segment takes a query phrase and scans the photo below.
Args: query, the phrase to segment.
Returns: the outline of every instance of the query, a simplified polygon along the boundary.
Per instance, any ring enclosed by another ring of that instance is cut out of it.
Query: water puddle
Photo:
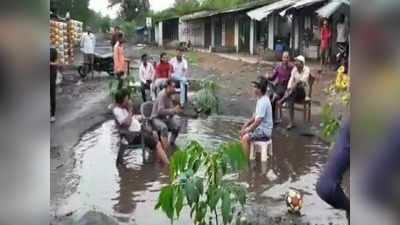
[[[125,159],[126,165],[122,167],[116,167],[116,161],[119,144],[119,140],[114,125],[114,121],[110,120],[104,123],[97,129],[83,135],[80,141],[74,148],[76,162],[74,170],[66,181],[71,188],[71,194],[62,202],[58,203],[56,213],[61,216],[72,211],[74,219],[78,219],[89,210],[98,210],[114,218],[121,224],[157,225],[169,224],[167,217],[159,211],[154,210],[160,189],[168,182],[167,169],[154,164],[143,164],[141,150],[132,150]],[[255,210],[263,215],[267,212],[269,216],[286,216],[286,207],[283,199],[285,193],[289,188],[293,188],[304,194],[304,206],[301,217],[290,217],[298,222],[309,222],[313,224],[346,224],[345,216],[342,212],[332,209],[315,194],[315,185],[321,168],[327,159],[328,150],[321,145],[316,138],[303,137],[294,134],[283,135],[276,131],[273,140],[273,156],[265,163],[252,163],[249,169],[240,175],[239,181],[247,183],[250,199],[248,207],[250,211]],[[183,145],[188,140],[196,140],[205,145],[211,147],[217,146],[223,142],[237,140],[240,128],[246,120],[244,118],[220,116],[214,116],[207,119],[189,120],[182,120],[183,130],[177,141],[177,145]],[[180,220],[175,223],[185,225],[191,224],[188,212],[184,210]]]

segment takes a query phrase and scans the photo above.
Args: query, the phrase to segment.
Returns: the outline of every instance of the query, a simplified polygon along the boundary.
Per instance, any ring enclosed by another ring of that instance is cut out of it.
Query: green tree
[[[146,15],[148,14],[150,7],[150,5],[149,0],[109,0],[110,6],[111,7],[118,5],[119,5],[120,9],[120,13],[119,14],[121,18],[127,21],[138,20],[136,22],[141,24],[142,22],[144,23]]]
[[[101,22],[101,23],[100,27],[102,32],[105,33],[109,31],[111,27],[111,19],[108,17],[104,17]]]

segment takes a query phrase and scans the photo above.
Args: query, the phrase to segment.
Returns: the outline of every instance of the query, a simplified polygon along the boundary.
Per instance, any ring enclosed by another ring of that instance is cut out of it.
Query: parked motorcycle
[[[84,78],[93,70],[99,72],[103,72],[101,71],[107,72],[110,76],[114,76],[114,68],[113,53],[101,54],[96,54],[95,52],[94,57],[94,62],[93,67],[92,69],[85,65],[84,64],[78,67],[78,72],[82,78]]]
[[[348,56],[348,49],[346,45],[344,44],[338,43],[337,45],[337,49],[338,53],[336,55],[336,63],[338,66],[339,67],[342,63],[343,62],[347,60]]]

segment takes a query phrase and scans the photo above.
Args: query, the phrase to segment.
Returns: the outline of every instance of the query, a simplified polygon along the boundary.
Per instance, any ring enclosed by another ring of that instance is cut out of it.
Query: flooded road
[[[92,210],[101,212],[112,217],[121,224],[156,225],[169,224],[167,217],[160,211],[154,210],[160,189],[168,182],[168,170],[157,165],[143,163],[141,150],[132,150],[124,159],[125,165],[121,167],[116,167],[116,161],[119,144],[119,139],[114,126],[114,120],[109,120],[96,129],[84,134],[73,150],[75,154],[74,170],[68,175],[67,181],[71,191],[66,199],[57,203],[56,215],[64,215],[72,212],[73,219],[77,220],[87,212]],[[328,151],[316,138],[302,137],[295,134],[289,134],[279,129],[274,133],[273,142],[273,156],[265,163],[251,163],[248,170],[240,174],[239,181],[248,184],[249,202],[247,207],[249,222],[257,219],[262,221],[269,217],[279,217],[299,223],[322,224],[347,224],[344,213],[332,209],[315,194],[315,185],[321,168],[327,159]],[[182,120],[183,129],[177,143],[180,147],[189,140],[196,140],[206,146],[215,147],[224,142],[237,140],[240,128],[246,119],[238,117],[212,116],[207,119],[187,120]],[[284,194],[290,188],[300,191],[304,196],[304,203],[301,217],[287,215]],[[192,224],[187,211],[183,210],[181,219],[174,224],[186,225]]]

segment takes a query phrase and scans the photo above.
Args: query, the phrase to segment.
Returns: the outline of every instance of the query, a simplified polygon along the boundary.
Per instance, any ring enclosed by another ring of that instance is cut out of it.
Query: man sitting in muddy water
[[[116,94],[115,101],[115,106],[113,109],[113,114],[115,118],[118,123],[120,133],[123,137],[127,139],[128,143],[133,144],[140,144],[141,142],[140,132],[142,133],[145,146],[151,149],[156,151],[157,160],[167,165],[169,164],[168,158],[159,140],[157,133],[142,127],[141,131],[131,131],[130,128],[135,119],[132,116],[132,105],[130,102],[127,91],[121,90]],[[121,163],[123,152],[119,152],[118,155],[117,163]]]
[[[276,124],[280,123],[281,121],[276,119],[276,107],[278,100],[279,100],[284,97],[291,75],[292,70],[294,66],[289,62],[289,53],[290,52],[286,51],[282,53],[282,62],[277,65],[273,70],[272,74],[266,74],[266,78],[271,81],[273,82],[273,95],[271,99],[272,108],[272,112],[275,125]]]
[[[157,131],[160,136],[162,144],[168,153],[172,153],[171,146],[174,146],[175,142],[180,130],[180,126],[177,120],[176,115],[182,113],[182,109],[180,105],[173,106],[172,96],[175,92],[175,84],[170,80],[166,80],[166,86],[158,95],[153,105],[152,116],[151,115],[153,128]],[[169,130],[171,132],[171,136],[168,141],[168,134]]]
[[[254,93],[257,98],[257,102],[255,112],[253,116],[250,119],[242,128],[240,135],[241,142],[247,156],[249,156],[250,148],[250,143],[253,141],[266,141],[270,140],[272,133],[273,126],[272,113],[272,109],[271,104],[269,98],[266,94],[267,86],[267,81],[264,79],[259,79],[259,81],[253,81]]]

